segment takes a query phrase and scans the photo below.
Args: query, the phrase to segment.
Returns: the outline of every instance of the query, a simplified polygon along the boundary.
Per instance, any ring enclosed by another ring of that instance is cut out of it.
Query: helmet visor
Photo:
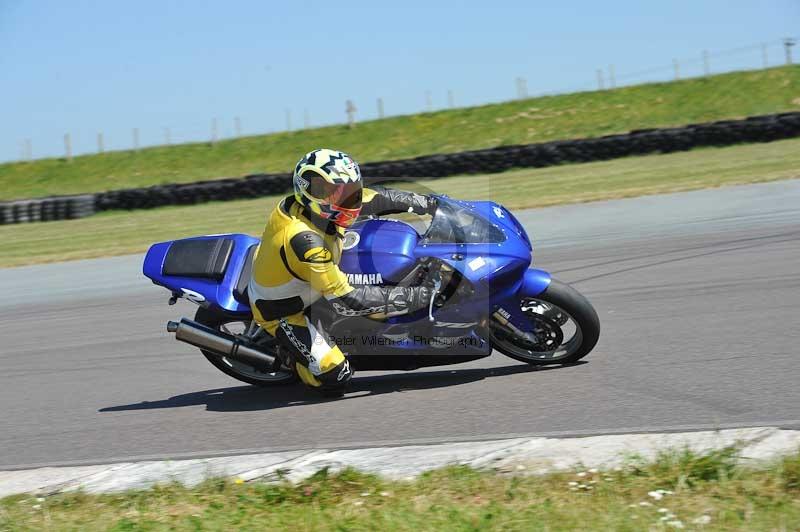
[[[362,191],[363,187],[361,181],[342,183],[331,183],[323,179],[312,179],[306,192],[312,197],[334,206],[349,209],[360,209],[362,202]]]

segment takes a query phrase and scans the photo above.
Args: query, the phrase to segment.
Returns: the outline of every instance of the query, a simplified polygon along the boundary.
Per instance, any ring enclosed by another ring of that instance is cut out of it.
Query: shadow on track
[[[517,364],[495,368],[484,368],[464,370],[451,370],[358,377],[354,378],[345,396],[338,399],[326,399],[299,384],[291,386],[277,386],[273,388],[261,388],[254,386],[240,386],[207,390],[178,395],[165,399],[102,408],[98,412],[108,412],[176,408],[190,406],[206,405],[206,410],[218,412],[233,412],[267,410],[335,401],[340,401],[390,393],[441,388],[471,383],[488,378],[505,376],[519,373],[538,372],[581,365],[588,362],[580,361],[572,365],[539,367]]]

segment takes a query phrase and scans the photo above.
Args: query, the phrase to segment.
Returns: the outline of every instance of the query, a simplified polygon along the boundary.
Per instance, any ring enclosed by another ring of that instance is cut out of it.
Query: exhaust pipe
[[[258,370],[273,372],[280,368],[280,359],[258,350],[234,336],[211,328],[183,317],[180,322],[168,321],[167,326],[167,331],[175,334],[175,339],[202,349],[216,355],[234,360],[250,366]]]

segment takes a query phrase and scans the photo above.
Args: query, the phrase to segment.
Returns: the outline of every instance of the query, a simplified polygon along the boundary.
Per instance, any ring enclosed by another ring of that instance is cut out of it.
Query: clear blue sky
[[[104,131],[107,149],[130,148],[133,127],[139,127],[142,145],[163,143],[165,127],[170,127],[174,143],[209,138],[212,118],[218,116],[220,136],[233,135],[233,117],[240,116],[245,135],[285,129],[285,109],[290,108],[294,127],[302,125],[305,108],[313,125],[345,121],[345,100],[353,99],[363,119],[376,117],[376,97],[383,97],[387,114],[411,113],[425,109],[427,91],[431,91],[433,108],[445,107],[450,88],[459,107],[514,98],[516,76],[526,77],[530,94],[596,86],[596,69],[614,65],[617,77],[663,66],[651,78],[669,78],[672,59],[695,60],[680,67],[686,75],[699,73],[701,50],[720,51],[770,41],[769,60],[774,65],[784,60],[779,38],[800,35],[800,0],[673,0],[666,2],[620,0],[555,2],[494,0],[490,2],[405,0],[401,2],[295,1],[243,1],[195,2],[161,1],[0,0],[0,160],[18,160],[24,139],[31,138],[34,158],[63,154],[63,133],[71,133],[75,154],[95,151],[97,132]],[[712,70],[760,66],[762,53],[757,49],[712,58]],[[799,45],[794,58],[800,63]]]

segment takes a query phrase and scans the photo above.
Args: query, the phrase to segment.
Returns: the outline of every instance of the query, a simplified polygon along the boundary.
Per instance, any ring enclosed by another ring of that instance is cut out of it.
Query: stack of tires
[[[95,196],[87,193],[86,195],[49,197],[27,200],[22,200],[7,202],[0,202],[0,225],[36,222],[41,222],[80,218],[92,215],[95,211]]]
[[[95,198],[95,207],[97,211],[145,209],[169,205],[186,205],[217,201],[226,201],[236,199],[255,198],[284,192],[291,183],[288,174],[257,174],[239,178],[222,179],[193,183],[160,185],[142,188],[116,190],[97,194]]]

